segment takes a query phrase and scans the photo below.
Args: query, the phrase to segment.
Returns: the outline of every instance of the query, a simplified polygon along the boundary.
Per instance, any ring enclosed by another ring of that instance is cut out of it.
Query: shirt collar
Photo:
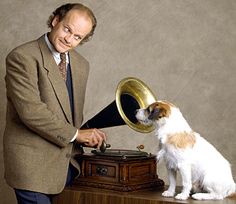
[[[60,57],[60,53],[56,51],[52,44],[51,43],[48,38],[47,33],[45,35],[45,39],[46,43],[52,54],[57,65],[59,64],[61,60]],[[69,63],[69,59],[68,52],[64,53],[66,54],[66,61],[67,65]]]

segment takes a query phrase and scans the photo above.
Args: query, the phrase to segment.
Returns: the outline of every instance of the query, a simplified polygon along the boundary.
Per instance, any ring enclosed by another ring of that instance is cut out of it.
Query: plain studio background
[[[77,49],[90,61],[91,68],[87,91],[84,113],[85,121],[91,118],[114,100],[116,87],[121,79],[131,76],[139,78],[147,84],[159,99],[166,99],[179,106],[185,117],[194,130],[198,132],[216,147],[231,163],[234,177],[236,179],[236,141],[235,137],[236,123],[236,57],[236,0],[230,0],[130,0],[87,0],[82,2],[93,10],[98,20],[98,25],[93,40]],[[27,41],[37,38],[48,31],[46,24],[48,17],[55,8],[66,2],[61,0],[40,1],[36,0],[1,0],[0,5],[0,15],[1,39],[0,58],[1,62],[0,75],[0,115],[1,119],[0,128],[1,144],[5,121],[6,104],[4,76],[5,72],[5,58],[8,52],[15,47]],[[142,134],[134,131],[126,126],[108,128],[104,129],[108,135],[108,141],[113,148],[134,149],[142,143],[145,147],[145,151],[155,153],[158,148],[158,142],[153,134]],[[6,184],[3,178],[3,171],[2,144],[0,150],[0,203],[7,204],[12,204],[16,203],[13,192]],[[158,175],[168,184],[165,168],[163,164],[158,167]]]

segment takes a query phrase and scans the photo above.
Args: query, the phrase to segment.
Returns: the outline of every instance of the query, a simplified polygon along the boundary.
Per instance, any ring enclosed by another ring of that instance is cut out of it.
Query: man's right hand
[[[79,143],[83,143],[85,145],[89,147],[95,147],[99,149],[101,146],[103,141],[107,142],[106,141],[106,134],[102,131],[98,129],[94,128],[92,129],[88,129],[78,130],[78,133],[76,137],[76,141]]]

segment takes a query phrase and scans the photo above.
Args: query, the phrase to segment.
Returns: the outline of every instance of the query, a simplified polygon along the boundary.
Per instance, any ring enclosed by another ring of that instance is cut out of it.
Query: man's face
[[[75,9],[73,9],[68,12],[64,18],[60,21],[58,16],[55,16],[52,22],[53,27],[50,33],[49,34],[49,39],[51,43],[52,43],[54,47],[59,53],[63,53],[68,51],[78,46],[79,44],[87,34],[91,31],[92,27],[92,22],[90,18],[84,13]]]

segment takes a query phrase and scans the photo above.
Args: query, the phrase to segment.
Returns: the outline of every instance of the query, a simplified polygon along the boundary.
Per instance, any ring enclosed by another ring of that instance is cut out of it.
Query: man
[[[72,49],[89,40],[93,34],[96,26],[96,18],[90,9],[81,4],[65,4],[54,11],[48,22],[51,32],[42,36],[37,40],[30,42],[16,48],[7,56],[6,63],[6,83],[8,104],[7,105],[7,111],[6,126],[4,134],[4,152],[5,178],[7,182],[14,190],[19,204],[37,203],[38,204],[50,204],[51,195],[56,194],[62,191],[66,184],[70,183],[72,177],[79,174],[79,168],[77,163],[73,161],[73,155],[79,152],[82,145],[99,148],[106,137],[105,133],[97,129],[78,130],[82,122],[82,116],[89,66],[88,61]],[[64,59],[59,57],[64,55]]]

